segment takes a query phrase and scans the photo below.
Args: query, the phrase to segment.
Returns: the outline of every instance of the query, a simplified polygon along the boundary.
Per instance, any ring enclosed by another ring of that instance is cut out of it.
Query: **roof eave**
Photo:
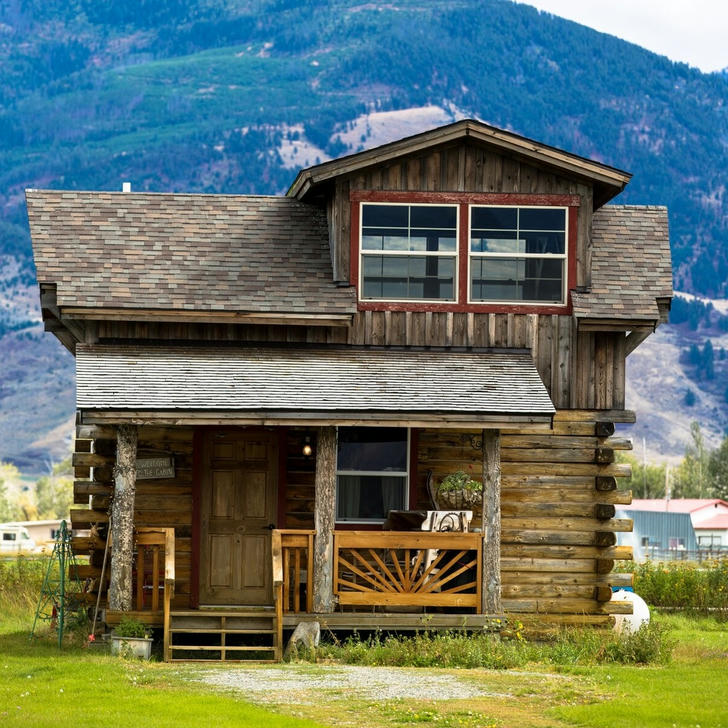
[[[468,119],[349,155],[300,170],[293,183],[287,192],[288,196],[303,199],[312,187],[339,176],[352,173],[368,166],[434,146],[463,138],[470,138],[491,144],[541,163],[562,169],[566,172],[592,181],[595,185],[595,207],[601,206],[620,193],[631,179],[631,174],[613,167],[540,143],[528,138],[474,120]]]

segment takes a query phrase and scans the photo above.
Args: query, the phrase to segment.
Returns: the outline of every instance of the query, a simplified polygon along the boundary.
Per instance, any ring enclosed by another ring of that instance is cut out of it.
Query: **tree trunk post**
[[[501,535],[501,512],[500,497],[501,489],[500,434],[498,430],[484,430],[482,438],[483,446],[483,516],[482,603],[482,612],[488,614],[499,614],[501,610],[501,570],[500,557]]]
[[[333,550],[333,536],[335,519],[336,469],[336,432],[334,427],[320,427],[318,433],[316,449],[315,492],[315,507],[314,520],[316,533],[314,543],[313,566],[313,612],[318,613],[331,613],[334,607],[333,582],[334,557]]]
[[[128,425],[120,425],[117,429],[117,441],[116,464],[114,468],[114,490],[111,519],[112,523],[112,552],[108,598],[108,609],[115,611],[130,611],[132,607],[132,581],[134,510],[136,475],[137,427]]]

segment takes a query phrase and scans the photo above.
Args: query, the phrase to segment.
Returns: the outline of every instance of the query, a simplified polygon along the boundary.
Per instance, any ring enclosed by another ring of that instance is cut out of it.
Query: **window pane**
[[[473,231],[471,239],[471,252],[517,253],[521,253],[526,252],[524,240],[518,238],[516,231]]]
[[[400,476],[364,476],[338,475],[337,480],[337,520],[384,520],[390,510],[402,510],[405,506],[406,477]]]
[[[455,230],[457,223],[457,209],[452,206],[447,207],[431,206],[412,206],[410,209],[410,223],[411,227],[424,228],[430,227],[435,228],[449,228]]]
[[[546,253],[549,254],[563,254],[565,251],[565,234],[562,232],[525,232],[521,231],[519,237],[523,239],[525,243],[525,252],[529,253],[538,254]]]
[[[524,230],[565,231],[565,209],[541,208],[520,208],[519,229]]]
[[[515,230],[517,227],[517,208],[481,207],[473,207],[471,210],[471,228],[476,229],[506,229]]]
[[[564,261],[551,259],[476,258],[471,258],[471,299],[475,301],[526,301],[561,302]]]
[[[353,427],[341,427],[338,431],[338,447],[337,470],[380,471],[392,471],[407,472],[407,428]]]
[[[456,241],[454,231],[418,229],[411,229],[410,250],[415,251],[443,252],[455,251],[456,247]]]
[[[386,204],[382,205],[362,204],[362,225],[367,226],[390,227],[408,227],[409,207],[406,205],[396,205]]]
[[[365,250],[398,250],[407,251],[409,246],[408,237],[408,231],[389,228],[364,228],[362,232],[362,248]]]
[[[454,292],[455,257],[411,256],[388,256],[366,255],[362,257],[362,298],[387,298],[452,300]]]

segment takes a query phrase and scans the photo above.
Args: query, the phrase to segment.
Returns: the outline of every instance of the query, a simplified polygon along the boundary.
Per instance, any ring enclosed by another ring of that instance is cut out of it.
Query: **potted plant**
[[[148,660],[151,656],[152,640],[147,626],[138,620],[132,618],[124,617],[111,634],[111,654],[136,657]]]
[[[458,471],[447,475],[441,480],[436,489],[435,495],[439,508],[458,510],[469,510],[475,512],[482,512],[482,499],[483,487],[482,482],[472,479],[469,474],[463,471]]]

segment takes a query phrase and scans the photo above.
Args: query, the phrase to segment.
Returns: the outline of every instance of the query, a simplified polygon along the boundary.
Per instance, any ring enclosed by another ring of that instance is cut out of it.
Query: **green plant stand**
[[[59,650],[62,646],[65,624],[74,602],[82,590],[81,585],[76,576],[76,560],[71,547],[71,533],[68,529],[66,521],[62,520],[61,524],[45,574],[30,636],[31,640],[34,637],[39,621],[49,622],[51,627],[57,631]]]

